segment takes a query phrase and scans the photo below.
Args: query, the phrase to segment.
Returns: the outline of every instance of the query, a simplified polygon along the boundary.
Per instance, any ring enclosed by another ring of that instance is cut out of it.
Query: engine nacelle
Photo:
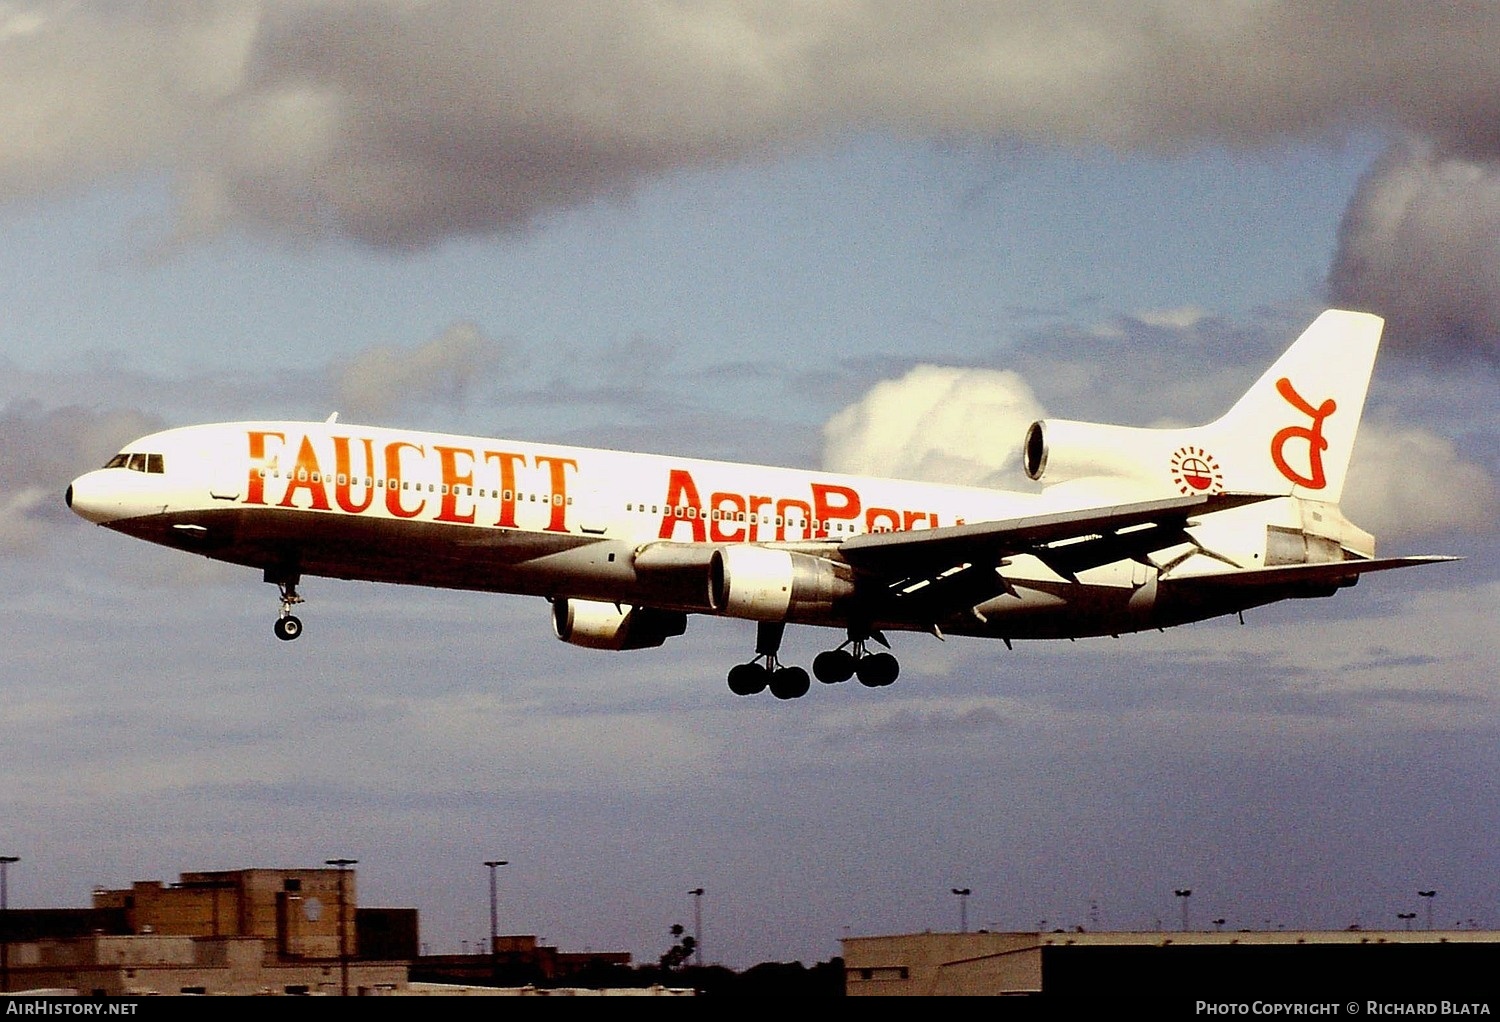
[[[846,565],[805,554],[750,545],[715,549],[709,568],[709,596],[713,609],[730,616],[760,621],[783,621],[802,613],[834,610],[835,605],[852,597],[854,592],[852,573]]]
[[[687,626],[687,614],[629,605],[559,597],[553,602],[552,616],[554,632],[559,639],[574,645],[595,649],[622,650],[651,648],[661,646],[667,638],[683,634]]]
[[[1168,476],[1174,451],[1184,442],[1185,430],[1127,427],[1067,420],[1049,419],[1033,422],[1028,429],[1023,443],[1022,460],[1024,471],[1029,478],[1049,485],[1082,478],[1134,478],[1164,481]]]

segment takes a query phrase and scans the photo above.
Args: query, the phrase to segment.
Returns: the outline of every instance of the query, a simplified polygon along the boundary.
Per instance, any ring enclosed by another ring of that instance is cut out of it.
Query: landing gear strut
[[[836,649],[819,654],[813,661],[813,672],[820,682],[827,684],[841,683],[856,675],[861,683],[867,687],[883,687],[892,684],[899,675],[899,663],[893,655],[887,652],[869,653],[865,645],[870,637],[889,649],[889,644],[878,631],[866,634],[851,629],[847,640]]]
[[[810,690],[810,679],[807,671],[799,667],[782,665],[777,656],[785,628],[784,622],[760,622],[757,627],[756,655],[750,662],[737,665],[730,670],[727,680],[731,691],[738,695],[754,695],[768,688],[774,697],[784,700],[797,699]]]
[[[295,605],[305,601],[297,592],[296,587],[299,579],[296,575],[287,579],[269,580],[278,585],[281,602],[280,614],[274,625],[274,634],[283,641],[295,640],[302,633],[303,627],[300,619],[291,612]]]

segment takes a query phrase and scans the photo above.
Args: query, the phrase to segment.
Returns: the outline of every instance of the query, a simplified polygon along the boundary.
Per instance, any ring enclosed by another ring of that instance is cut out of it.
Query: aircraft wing
[[[1007,556],[1032,553],[1067,577],[1077,570],[1173,545],[1193,517],[1275,498],[1272,494],[1221,493],[1183,497],[922,530],[865,534],[851,538],[838,547],[839,555],[859,572],[894,579],[919,577],[939,578],[961,564],[993,569]]]

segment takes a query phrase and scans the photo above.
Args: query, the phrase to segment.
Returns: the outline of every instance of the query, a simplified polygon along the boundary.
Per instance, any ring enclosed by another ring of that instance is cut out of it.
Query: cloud
[[[1367,420],[1361,426],[1342,504],[1352,520],[1384,541],[1399,541],[1449,531],[1485,532],[1493,528],[1499,509],[1495,482],[1483,466],[1463,459],[1452,442],[1418,427],[1395,427]]]
[[[247,223],[292,236],[345,236],[388,247],[422,246],[460,235],[523,229],[551,212],[626,193],[646,180],[682,168],[713,166],[871,130],[922,137],[1018,137],[1170,153],[1198,145],[1256,146],[1292,139],[1338,139],[1359,128],[1402,129],[1469,156],[1500,152],[1500,69],[1491,57],[1500,38],[1500,12],[1487,5],[1340,4],[1200,6],[1171,0],[1133,5],[1087,2],[1061,8],[983,5],[927,7],[874,2],[814,6],[769,0],[585,5],[437,0],[419,5],[296,0],[250,4],[164,1],[134,5],[25,4],[0,13],[0,196],[31,194],[133,172],[167,170],[181,194],[178,230],[187,234]]]
[[[836,414],[824,427],[824,468],[833,471],[972,485],[1021,485],[1020,448],[1027,426],[1045,414],[1023,379],[1014,373],[996,370],[919,365],[898,380],[880,381],[859,401]]]
[[[1029,423],[1047,415],[1025,378],[1012,371],[920,365],[901,378],[879,382],[859,400],[833,416],[824,427],[824,467],[833,471],[1008,489],[1033,489],[1019,471],[1020,442]],[[1387,543],[1455,531],[1487,532],[1500,515],[1500,491],[1484,462],[1463,456],[1454,442],[1422,427],[1392,425],[1367,416],[1362,423],[1342,504],[1352,520]],[[1195,322],[1180,330],[1139,331],[1140,320],[1130,319],[1129,333],[1098,338],[1092,360],[1075,351],[1077,338],[1065,336],[1052,355],[1062,361],[1048,363],[1039,341],[1025,360],[1028,373],[1042,379],[1067,378],[1068,417],[1121,424],[1157,425],[1148,406],[1132,418],[1121,405],[1123,391],[1151,397],[1156,419],[1185,405],[1212,406],[1220,376],[1255,377],[1239,365],[1207,382],[1171,373],[1189,351],[1208,363]],[[1215,412],[1188,418],[1189,425],[1206,422]]]
[[[345,418],[368,421],[385,418],[398,408],[436,404],[461,407],[476,385],[494,374],[503,355],[498,344],[486,338],[474,324],[460,321],[423,344],[407,348],[380,346],[367,349],[335,368],[335,390]]]
[[[1388,318],[1387,336],[1394,345],[1450,353],[1472,349],[1500,365],[1500,193],[1500,158],[1469,159],[1422,144],[1402,144],[1389,149],[1365,175],[1340,224],[1338,249],[1329,274],[1329,291],[1335,304],[1374,311]]]
[[[15,403],[0,412],[0,478],[5,491],[0,507],[0,553],[32,552],[46,535],[48,524],[76,523],[61,500],[68,482],[82,472],[98,467],[127,441],[162,428],[160,420],[140,411],[126,410],[95,412],[77,407],[45,409],[33,403]]]

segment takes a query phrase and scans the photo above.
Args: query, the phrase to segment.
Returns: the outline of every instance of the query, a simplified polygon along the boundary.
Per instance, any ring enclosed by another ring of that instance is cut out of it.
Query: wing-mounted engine
[[[621,604],[558,597],[553,603],[552,616],[554,632],[562,641],[582,647],[611,650],[628,650],[660,647],[667,638],[683,634],[688,626],[685,613]]]
[[[761,621],[783,621],[799,617],[814,617],[834,611],[854,596],[853,572],[847,565],[807,554],[750,545],[737,545],[715,549],[709,568],[709,596],[714,610],[731,616]]]

